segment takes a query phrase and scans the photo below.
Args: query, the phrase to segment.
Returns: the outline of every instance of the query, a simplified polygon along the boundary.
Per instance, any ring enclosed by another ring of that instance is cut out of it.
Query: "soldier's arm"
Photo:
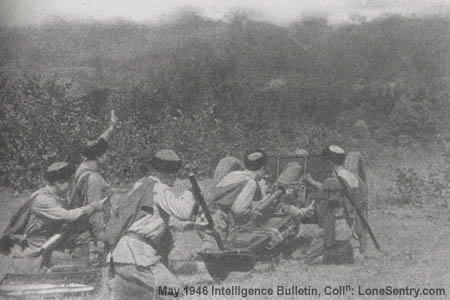
[[[32,210],[39,215],[43,216],[51,220],[72,222],[84,215],[90,215],[96,211],[98,206],[93,205],[89,205],[74,209],[68,210],[64,209],[56,200],[50,197],[44,195],[40,195],[35,198]]]
[[[243,188],[241,192],[237,197],[233,203],[231,209],[232,212],[237,215],[243,215],[248,214],[251,210],[252,206],[252,202],[254,199],[255,194],[257,190],[257,183],[253,180],[249,180]]]
[[[261,192],[261,198],[264,198],[266,195],[268,190],[268,186],[266,180],[264,179],[260,179],[262,180],[258,180],[257,183]]]
[[[99,139],[102,138],[107,142],[108,142],[114,130],[114,129],[118,122],[118,118],[115,116],[114,111],[113,109],[111,112],[110,126],[105,130],[105,132],[100,135]]]
[[[208,226],[208,224],[206,221],[199,218],[195,220],[182,221],[181,219],[171,217],[169,221],[169,227],[177,231],[182,232],[191,230],[195,230],[199,231],[206,230]]]
[[[109,141],[113,131],[114,131],[114,127],[113,126],[109,126],[99,137],[98,139],[102,138],[103,139],[107,142]]]
[[[322,188],[322,183],[313,179],[310,174],[305,174],[303,177],[303,182],[304,182],[310,186],[311,186],[317,190],[321,190]]]
[[[279,208],[280,212],[285,214],[291,217],[297,217],[304,218],[311,217],[314,215],[315,211],[314,206],[314,202],[307,207],[301,208],[299,208],[293,205],[284,204],[284,203],[280,204]]]

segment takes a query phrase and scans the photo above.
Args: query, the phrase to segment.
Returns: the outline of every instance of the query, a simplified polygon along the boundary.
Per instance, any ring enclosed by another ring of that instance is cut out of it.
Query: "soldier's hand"
[[[115,114],[114,110],[115,109],[111,110],[110,122],[110,126],[115,127],[117,126],[119,122],[117,116]]]
[[[12,234],[11,236],[10,234],[10,239],[12,239],[15,243],[20,245],[23,249],[24,248],[28,246],[27,236],[26,235],[18,234]]]
[[[264,196],[265,195],[269,192],[269,187],[265,178],[263,177],[262,179],[261,177],[259,181],[258,179],[258,184]]]
[[[185,170],[189,172],[193,172],[194,173],[198,171],[200,167],[195,161],[191,162],[188,162],[184,167]]]
[[[309,174],[305,174],[302,176],[302,180],[304,183],[311,184],[312,184],[313,180],[311,175]]]
[[[282,185],[277,185],[276,187],[276,191],[281,191],[281,195],[285,195],[287,192],[287,190],[286,186]]]
[[[102,201],[96,201],[88,205],[91,206],[94,210],[95,211],[100,211],[104,208],[103,207],[104,202]]]
[[[307,209],[305,212],[305,217],[309,218],[314,216],[315,212],[315,210],[313,209]]]
[[[312,202],[309,206],[299,209],[299,213],[298,215],[308,218],[313,217],[315,213],[315,209],[314,205],[315,201],[312,201]]]
[[[312,217],[314,215],[315,211],[315,200],[313,200],[310,205],[306,207],[306,212],[305,216],[308,217]]]

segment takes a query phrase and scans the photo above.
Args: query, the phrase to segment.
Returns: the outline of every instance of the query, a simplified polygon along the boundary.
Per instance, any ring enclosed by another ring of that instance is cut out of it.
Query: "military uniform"
[[[347,170],[342,166],[336,166],[333,174],[336,178],[338,176],[345,181],[348,188],[349,188],[355,202],[361,212],[367,212],[367,187],[366,185],[359,176]],[[368,232],[364,229],[360,218],[356,212],[355,208],[351,205],[348,199],[344,198],[345,215],[345,219],[352,232],[352,246],[359,249],[360,253],[364,254],[366,250],[368,241]]]
[[[2,241],[8,236],[19,234],[25,238],[25,244],[12,243],[8,250],[9,264],[8,262],[9,270],[3,270],[4,272],[25,273],[40,273],[50,266],[50,260],[51,252],[44,252],[42,256],[40,253],[45,242],[54,234],[62,232],[63,225],[74,222],[84,216],[89,216],[100,208],[98,205],[89,205],[74,209],[67,209],[66,202],[54,192],[54,188],[47,186],[33,193],[30,198],[24,205],[20,211],[20,215],[15,215],[16,220],[12,221],[2,237]],[[68,167],[66,163],[55,163],[47,169],[47,173],[54,173],[53,169],[59,170]],[[55,176],[50,174],[53,180],[69,180],[73,173],[62,176]],[[17,222],[23,222],[23,224],[17,224]]]
[[[112,119],[112,123],[106,131],[98,138],[94,140],[86,142],[82,149],[82,154],[85,159],[78,168],[75,174],[75,183],[71,194],[70,207],[74,208],[100,201],[106,197],[111,195],[111,188],[100,173],[99,162],[107,151],[108,145],[108,141],[114,129],[114,124]],[[104,254],[105,247],[103,242],[105,226],[111,209],[106,209],[101,212],[94,214],[88,218],[85,218],[74,224],[73,229],[74,234],[71,237],[70,242],[72,249],[72,257],[80,264],[86,266],[90,264],[99,264],[104,258]]]
[[[150,176],[136,183],[129,195],[146,185],[143,199],[133,223],[126,230],[109,256],[107,260],[113,259],[116,273],[125,280],[134,282],[148,290],[155,292],[158,286],[166,286],[172,288],[182,288],[181,284],[177,277],[171,273],[163,263],[163,256],[168,255],[160,250],[161,246],[165,242],[170,216],[183,220],[191,220],[197,207],[195,199],[189,190],[184,192],[181,196],[177,198],[170,187],[154,176]],[[163,162],[179,159],[173,151],[163,150],[154,155],[162,157]],[[169,171],[163,164],[154,168],[161,172]]]
[[[325,249],[324,260],[325,263],[348,263],[353,261],[353,249],[359,249],[356,253],[358,260],[362,259],[367,246],[367,233],[363,226],[360,218],[350,200],[344,196],[348,193],[354,203],[361,212],[367,212],[367,187],[363,180],[353,173],[345,169],[344,165],[346,156],[345,151],[337,145],[331,145],[323,149],[321,156],[334,165],[332,177],[325,180],[323,184],[315,181],[310,177],[305,177],[306,182],[321,190],[325,198],[320,200],[318,204],[319,223],[323,228],[323,249]],[[345,256],[345,260],[340,258]]]
[[[98,263],[99,257],[92,257],[93,251],[97,250],[101,251],[104,247],[103,243],[105,226],[109,215],[109,211],[103,210],[92,215],[88,218],[82,219],[74,224],[75,231],[79,234],[72,237],[72,242],[74,243],[73,256],[83,264],[86,265],[90,262],[89,257],[94,260],[90,263]],[[100,201],[112,193],[110,186],[104,179],[99,170],[98,163],[94,160],[86,160],[80,164],[75,174],[75,183],[71,197],[70,207],[74,208]]]
[[[100,172],[98,165],[95,161],[88,160],[81,163],[75,174],[75,178],[76,184],[80,184],[84,179],[86,186],[83,202],[79,204],[71,203],[71,206],[77,206],[84,205],[98,201],[100,201],[106,197],[110,196],[112,192],[110,185],[106,182]],[[105,212],[102,211],[92,215],[89,219],[90,229],[95,237],[99,240],[103,238],[105,223]]]
[[[265,188],[261,183],[261,181],[257,181],[254,174],[248,170],[243,171],[235,171],[230,173],[221,180],[215,187],[216,194],[221,189],[234,186],[237,188],[234,194],[230,194],[214,201],[213,205],[216,208],[220,208],[228,212],[231,212],[233,219],[237,224],[241,224],[247,221],[250,213],[255,202],[261,200],[265,194]]]
[[[248,152],[245,157],[244,162],[247,169],[243,171],[235,171],[231,172],[221,179],[212,190],[211,194],[212,200],[209,206],[215,229],[223,240],[225,240],[230,229],[236,225],[241,225],[249,221],[252,208],[264,197],[266,188],[262,181],[257,180],[258,173],[266,163],[267,157],[262,150]],[[199,232],[200,237],[202,240],[202,248],[208,251],[217,250],[218,246],[212,235],[207,233]]]
[[[361,221],[356,209],[366,214],[367,210],[367,187],[363,180],[357,175],[345,169],[344,165],[346,157],[345,151],[337,145],[330,145],[323,149],[321,156],[333,165],[332,177],[325,180],[323,184],[312,179],[308,173],[303,180],[320,191],[319,195],[324,195],[323,199],[317,199],[317,212],[319,221],[319,225],[323,228],[323,244],[316,247],[307,255],[307,260],[314,258],[319,254],[324,252],[324,263],[346,263],[353,262],[353,249],[357,249],[355,258],[362,261],[367,246],[368,234],[364,228]],[[352,201],[358,207],[356,208],[352,205]],[[351,200],[345,197],[348,193]]]

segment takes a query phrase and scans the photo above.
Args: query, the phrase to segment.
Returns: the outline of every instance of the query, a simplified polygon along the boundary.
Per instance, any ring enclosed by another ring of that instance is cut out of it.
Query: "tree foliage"
[[[448,129],[445,112],[449,112],[448,97],[448,84],[436,84],[449,76],[450,22],[448,18],[436,16],[425,18],[390,16],[371,21],[332,27],[321,18],[307,19],[286,27],[254,21],[243,15],[236,15],[228,22],[207,20],[194,14],[187,14],[170,23],[159,25],[142,25],[123,21],[112,23],[82,23],[54,20],[39,27],[2,28],[0,32],[4,42],[0,49],[0,125],[1,185],[30,186],[38,182],[42,168],[57,159],[65,159],[79,146],[82,139],[98,135],[106,126],[107,111],[113,107],[123,123],[114,138],[111,150],[114,159],[108,173],[118,181],[131,180],[140,175],[150,154],[163,146],[177,149],[187,159],[201,162],[206,173],[211,172],[220,158],[227,154],[239,156],[248,148],[262,147],[274,153],[288,152],[300,147],[315,150],[325,143],[335,142],[349,148],[359,147],[370,158],[380,145],[388,145],[394,136],[408,135],[420,142],[430,141],[429,137]]]

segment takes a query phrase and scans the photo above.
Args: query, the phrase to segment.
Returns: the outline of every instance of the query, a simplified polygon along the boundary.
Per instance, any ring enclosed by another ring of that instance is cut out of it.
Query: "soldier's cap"
[[[320,155],[321,156],[334,162],[339,163],[343,162],[345,159],[346,154],[344,150],[340,147],[336,145],[329,145],[323,149]]]
[[[58,181],[66,181],[70,179],[74,174],[75,173],[75,169],[73,165],[72,165],[67,162],[55,162],[48,167],[45,173],[45,177],[48,182],[52,183]]]
[[[150,162],[155,170],[161,173],[170,174],[177,173],[182,167],[182,160],[173,150],[169,149],[164,149],[156,152],[156,153]]]
[[[294,154],[296,155],[300,155],[305,156],[309,154],[309,152],[305,149],[297,149]]]
[[[253,151],[248,151],[244,158],[244,164],[247,169],[252,171],[256,171],[259,170],[266,164],[267,160],[267,154],[262,150],[251,150]]]
[[[333,191],[335,192],[344,190],[341,184],[337,178],[329,178],[324,181],[322,186],[324,191]]]
[[[86,142],[82,149],[82,154],[88,159],[92,160],[103,155],[107,150],[108,147],[108,143],[102,138],[98,138],[98,139]]]

